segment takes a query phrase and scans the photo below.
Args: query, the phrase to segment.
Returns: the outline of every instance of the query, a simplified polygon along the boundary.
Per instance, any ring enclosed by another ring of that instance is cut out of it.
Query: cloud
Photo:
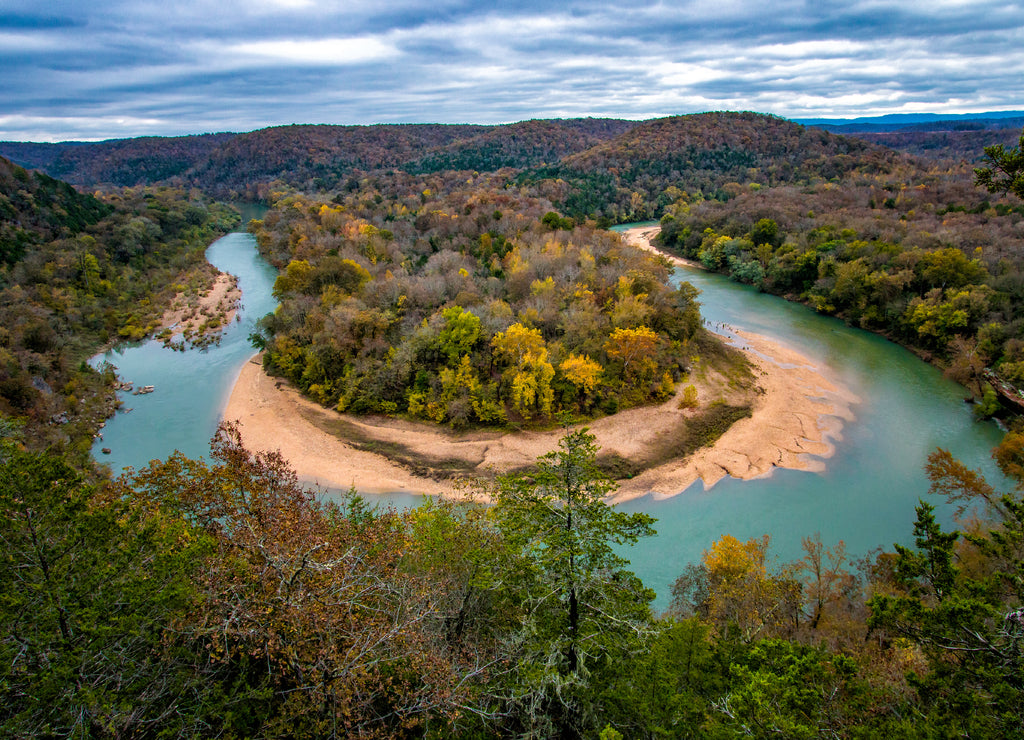
[[[284,39],[247,42],[228,46],[218,53],[225,58],[237,60],[243,64],[246,59],[268,60],[273,62],[300,65],[335,66],[371,62],[397,55],[397,49],[375,38],[340,38],[336,37],[301,41]]]
[[[250,129],[291,122],[506,122],[525,118],[588,115],[642,118],[712,109],[748,109],[795,117],[854,116],[927,109],[947,113],[1024,107],[1024,7],[1018,2],[939,0],[924,4],[879,0],[777,0],[769,13],[751,0],[640,1],[628,8],[608,0],[571,0],[553,9],[548,1],[516,0],[498,5],[462,0],[347,0],[222,0],[216,3],[111,0],[103,4],[53,0],[42,15],[30,0],[9,0],[6,15],[0,15],[0,101],[0,138],[45,140]]]

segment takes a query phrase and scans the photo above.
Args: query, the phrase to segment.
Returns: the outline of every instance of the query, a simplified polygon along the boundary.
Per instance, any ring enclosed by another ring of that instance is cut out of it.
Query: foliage
[[[44,175],[27,172],[0,159],[0,208],[8,209],[0,227],[0,242],[9,246],[0,265],[0,415],[30,420],[25,441],[36,449],[57,442],[73,441],[82,456],[87,452],[98,423],[112,411],[108,390],[113,374],[91,368],[83,361],[109,342],[145,337],[183,284],[209,280],[202,254],[210,241],[238,220],[226,207],[211,205],[199,196],[168,188],[86,195]]]
[[[982,531],[945,532],[935,519],[933,507],[923,502],[918,507],[914,530],[916,550],[896,545],[895,582],[900,591],[892,595],[879,594],[871,600],[869,626],[908,638],[919,646],[927,660],[927,669],[910,676],[931,719],[959,732],[985,736],[1012,736],[1024,725],[1024,682],[1024,668],[1019,647],[1024,631],[1021,615],[1024,599],[1024,509],[1018,494],[997,494],[982,477],[940,450],[930,457],[929,471],[934,491],[962,504],[961,512],[974,503],[995,520]],[[1017,439],[1011,438],[995,453],[1005,471],[1020,480],[1013,463]]]
[[[661,243],[715,270],[769,292],[807,303],[822,313],[833,314],[857,326],[884,334],[942,365],[980,396],[979,378],[984,367],[994,368],[1002,379],[1018,383],[1021,339],[1018,317],[1024,309],[1017,286],[1020,281],[1018,254],[1022,246],[1017,226],[1024,209],[1005,202],[991,203],[973,186],[964,167],[948,172],[928,171],[905,162],[889,172],[849,174],[837,182],[819,182],[798,188],[783,184],[768,188],[744,190],[725,202],[681,192],[662,217]]]
[[[769,574],[766,563],[769,540],[767,536],[742,542],[729,535],[724,535],[703,553],[700,565],[692,565],[672,585],[673,598],[670,613],[684,617],[698,616],[724,636],[735,630],[741,639],[747,642],[770,633],[778,625],[793,621],[795,595],[791,583],[782,577]]]
[[[572,218],[595,217],[612,224],[660,218],[665,207],[676,201],[675,194],[698,193],[717,200],[729,200],[751,182],[760,186],[775,186],[843,176],[855,172],[889,170],[895,158],[891,153],[848,137],[839,137],[819,130],[808,129],[780,118],[752,113],[715,112],[645,121],[612,139],[553,163],[522,173],[517,180],[526,185],[548,180],[567,183],[557,203],[563,212]]]
[[[105,498],[61,457],[28,453],[5,443],[0,448],[0,542],[4,548],[0,568],[0,621],[4,626],[0,640],[0,726],[8,736],[117,736],[141,734],[160,715],[174,715],[182,696],[196,690],[200,680],[168,645],[170,622],[196,603],[197,594],[191,582],[209,549],[209,541],[174,513],[118,498]]]
[[[276,181],[300,188],[324,189],[333,184],[359,181],[365,174],[400,168],[416,174],[456,170],[495,171],[505,167],[521,168],[550,162],[616,136],[634,126],[635,122],[603,119],[578,119],[550,121],[529,121],[500,126],[420,124],[360,126],[300,125],[273,127],[241,134],[226,133],[176,137],[147,137],[90,143],[30,144],[7,142],[0,144],[0,154],[80,186],[107,183],[120,186],[164,184],[195,186],[219,198],[252,200],[263,199]]]
[[[607,671],[639,649],[650,625],[649,601],[654,597],[625,566],[629,563],[613,549],[613,545],[631,544],[653,533],[650,516],[617,512],[602,500],[615,488],[595,467],[597,451],[593,436],[581,429],[568,431],[559,444],[560,449],[540,458],[535,471],[500,478],[493,516],[510,549],[519,555],[510,578],[519,592],[519,629],[509,636],[517,669],[509,710],[525,732],[578,738],[598,729],[589,698]]]
[[[323,404],[346,412],[405,414],[461,428],[510,423],[548,424],[563,409],[587,413],[648,403],[669,396],[691,353],[685,350],[701,329],[695,291],[690,286],[670,287],[666,266],[591,225],[569,226],[553,233],[543,224],[545,201],[494,189],[487,183],[448,182],[437,177],[426,182],[399,178],[394,184],[406,187],[368,205],[363,189],[327,201],[283,193],[272,210],[252,226],[265,256],[283,269],[274,286],[282,306],[263,323],[259,339],[268,371],[282,375]]]
[[[1005,148],[1000,144],[985,147],[984,151],[988,167],[975,169],[976,183],[992,193],[1004,193],[1011,192],[1019,198],[1024,199],[1024,134],[1022,134],[1017,147]]]
[[[298,485],[295,475],[277,454],[251,454],[241,445],[237,430],[225,425],[213,440],[212,466],[176,455],[124,480],[125,493],[155,502],[176,502],[186,520],[213,540],[214,551],[197,579],[199,602],[178,627],[209,664],[218,683],[239,676],[237,709],[220,717],[206,717],[211,734],[267,735],[276,734],[388,737],[413,731],[434,720],[454,718],[456,707],[466,700],[465,687],[475,669],[463,660],[459,642],[447,629],[454,605],[446,590],[439,589],[424,541],[413,546],[409,534],[426,537],[429,512],[420,513],[414,522],[394,512],[373,513],[351,499],[345,509],[318,502],[314,494]]]

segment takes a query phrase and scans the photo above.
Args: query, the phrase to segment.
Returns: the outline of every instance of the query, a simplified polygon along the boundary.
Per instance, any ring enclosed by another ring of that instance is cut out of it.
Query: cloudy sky
[[[640,119],[710,110],[755,110],[793,118],[842,117],[919,112],[952,113],[1024,109],[1024,3],[999,0],[683,0],[616,2],[610,0],[477,2],[454,0],[163,0],[0,0],[0,140],[51,141],[247,130],[288,123],[457,122],[496,123],[535,118],[592,116]]]

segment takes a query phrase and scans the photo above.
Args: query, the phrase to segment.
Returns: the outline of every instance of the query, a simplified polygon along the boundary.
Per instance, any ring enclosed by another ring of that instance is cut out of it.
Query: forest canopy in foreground
[[[928,466],[934,489],[980,514],[962,519],[963,533],[941,531],[928,504],[919,505],[914,546],[853,561],[842,546],[807,536],[802,560],[772,569],[768,537],[743,542],[725,534],[676,581],[671,608],[659,618],[649,608],[652,593],[628,569],[620,547],[652,532],[648,516],[616,512],[601,500],[614,486],[595,470],[596,448],[586,431],[572,432],[529,473],[498,478],[491,508],[434,503],[406,512],[378,511],[352,493],[331,504],[301,486],[279,455],[247,453],[231,426],[216,435],[209,462],[176,455],[110,483],[91,484],[56,453],[28,453],[9,441],[0,443],[0,534],[6,550],[0,565],[0,729],[13,736],[124,736],[539,737],[773,737],[1018,737],[1024,719],[1021,653],[1024,511],[1019,492],[1001,494],[941,450]],[[1022,436],[1012,434],[996,454],[1002,470],[1020,481]]]

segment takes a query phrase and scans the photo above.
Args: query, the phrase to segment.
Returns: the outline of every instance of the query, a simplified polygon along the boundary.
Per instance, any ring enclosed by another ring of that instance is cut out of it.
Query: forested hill
[[[652,216],[671,200],[661,193],[669,186],[713,195],[732,182],[773,184],[833,178],[854,170],[889,170],[894,154],[856,139],[838,136],[770,116],[752,113],[707,113],[641,122],[605,119],[535,120],[497,126],[423,124],[360,126],[300,125],[268,128],[249,133],[60,144],[0,143],[0,154],[81,186],[108,184],[130,186],[160,183],[198,187],[217,197],[264,198],[274,183],[304,190],[328,191],[355,188],[362,177],[399,170],[418,175],[452,170],[490,172],[508,168],[521,171],[520,180],[531,182],[551,181],[554,197],[570,215],[607,216],[617,221]]]
[[[191,183],[220,195],[228,191],[242,191],[277,179],[295,187],[320,190],[337,187],[354,174],[399,168],[428,151],[434,150],[476,135],[485,129],[480,126],[418,124],[410,125],[355,126],[303,125],[268,128],[235,136],[193,167],[188,178]]]
[[[231,140],[236,134],[223,133],[197,136],[169,137],[147,137],[112,140],[91,143],[73,142],[50,144],[15,142],[0,142],[0,154],[24,166],[38,169],[54,177],[79,186],[91,186],[103,183],[119,186],[133,186],[158,183],[184,174],[205,158],[216,148]]]
[[[549,181],[553,198],[568,215],[602,217],[615,222],[656,217],[673,199],[664,192],[668,186],[717,198],[730,197],[731,183],[755,183],[766,186],[833,179],[851,172],[890,172],[900,152],[924,159],[976,163],[985,145],[1014,143],[1018,119],[937,122],[881,128],[877,125],[805,126],[781,118],[755,113],[713,112],[639,122],[613,119],[530,120],[506,125],[297,125],[273,127],[250,132],[49,144],[0,141],[0,155],[81,187],[165,184],[199,188],[218,198],[262,199],[280,185],[309,191],[354,190],[361,178],[397,170],[415,174],[455,171],[493,172],[505,168],[517,170],[519,184]]]
[[[741,183],[768,186],[833,179],[855,171],[872,173],[890,171],[899,157],[891,151],[855,139],[805,127],[780,118],[754,113],[717,112],[645,121],[617,138],[565,158],[555,167],[539,168],[522,176],[523,181],[554,179],[565,183],[560,205],[570,216],[602,216],[614,223],[660,217],[661,211],[683,191],[700,192],[706,197],[725,199],[736,194]]]
[[[504,167],[523,168],[557,161],[560,157],[581,151],[630,129],[635,122],[597,119],[530,121],[500,126],[420,124],[359,126],[301,125],[274,127],[247,133],[163,138],[156,137],[88,143],[39,144],[14,142],[0,142],[0,155],[79,185],[91,186],[102,183],[125,186],[161,183],[194,186],[221,197],[261,197],[269,183],[277,181],[297,188],[325,190],[339,187],[349,180],[370,173],[399,169],[422,173],[458,169],[489,171]]]
[[[805,120],[803,124],[834,133],[852,137],[931,160],[950,160],[975,164],[983,160],[983,148],[994,145],[1013,146],[1024,124],[1024,116],[988,114],[975,117],[955,117],[923,121],[909,120],[902,116],[832,121],[822,120]]]
[[[95,223],[108,214],[111,208],[92,196],[80,193],[68,184],[41,173],[31,172],[0,157],[0,265],[12,263],[21,257],[29,246],[60,236],[77,234],[87,226]]]
[[[933,130],[913,128],[894,131],[878,131],[850,132],[846,135],[877,145],[886,147],[922,158],[933,160],[950,160],[956,163],[965,162],[975,166],[983,162],[985,148],[993,145],[1013,146],[1018,140],[1024,119],[1013,119],[1022,122],[1018,126],[1011,128],[987,129],[939,129]]]
[[[631,121],[608,119],[577,119],[564,121],[548,120],[532,120],[489,129],[474,137],[454,143],[440,150],[432,152],[406,165],[404,169],[414,174],[456,170],[495,171],[504,167],[519,168],[555,163],[563,158],[615,137],[633,128],[638,123]]]

